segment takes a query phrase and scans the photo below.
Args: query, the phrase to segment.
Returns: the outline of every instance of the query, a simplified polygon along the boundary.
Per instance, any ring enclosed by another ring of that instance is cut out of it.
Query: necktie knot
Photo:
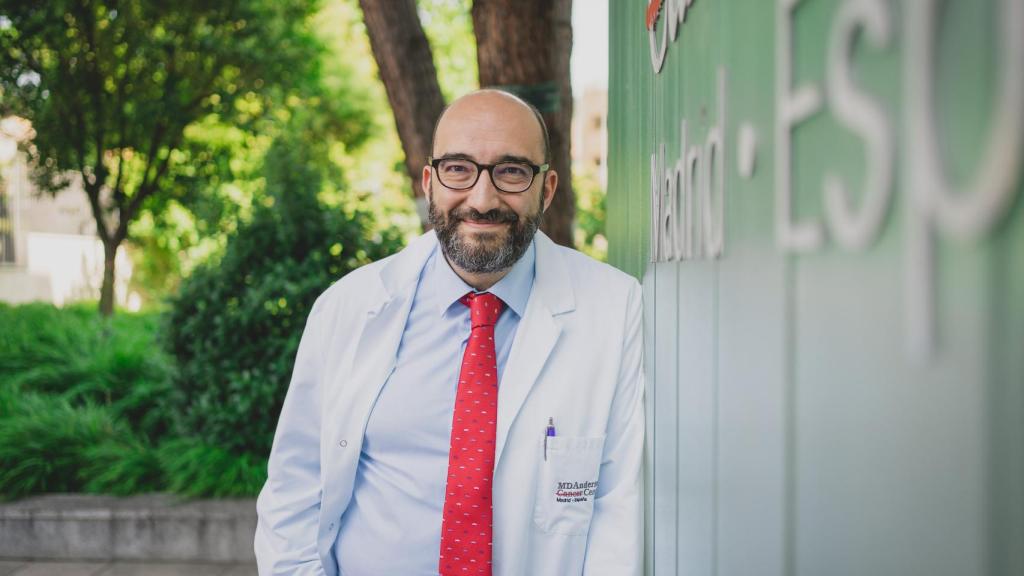
[[[470,308],[471,318],[471,325],[473,329],[482,326],[491,326],[495,325],[504,307],[504,303],[496,296],[488,292],[480,293],[469,292],[459,300]]]

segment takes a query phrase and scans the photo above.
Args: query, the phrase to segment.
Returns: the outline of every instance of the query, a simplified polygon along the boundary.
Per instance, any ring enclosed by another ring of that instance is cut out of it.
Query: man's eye
[[[447,163],[442,165],[442,168],[445,173],[456,174],[466,173],[470,171],[470,166],[465,164],[459,163]]]
[[[520,177],[524,177],[528,174],[529,170],[526,166],[515,164],[504,164],[499,166],[499,173],[504,176],[520,178]]]

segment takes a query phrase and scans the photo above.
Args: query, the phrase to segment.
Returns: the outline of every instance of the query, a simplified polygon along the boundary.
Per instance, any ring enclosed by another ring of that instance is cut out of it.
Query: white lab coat
[[[537,233],[535,281],[500,381],[494,478],[493,575],[502,576],[639,575],[642,569],[642,526],[641,467],[644,435],[641,290],[634,278],[560,245]],[[419,237],[400,253],[352,272],[321,295],[308,318],[270,455],[268,480],[259,497],[255,550],[261,575],[338,575],[333,551],[340,520],[350,500],[368,417],[380,390],[391,373],[421,270],[438,239],[432,232]],[[544,433],[549,416],[554,419],[558,435],[548,440],[545,460]]]

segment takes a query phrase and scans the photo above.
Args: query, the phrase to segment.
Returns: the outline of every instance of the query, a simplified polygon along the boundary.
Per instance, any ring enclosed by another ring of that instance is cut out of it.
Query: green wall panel
[[[608,230],[611,262],[643,280],[648,384],[647,511],[647,570],[649,574],[768,575],[1024,575],[1024,207],[1021,178],[1024,161],[1024,4],[1018,0],[717,0],[665,1],[653,30],[656,44],[670,28],[670,15],[687,10],[667,48],[660,73],[653,69],[645,2],[610,2],[610,50]],[[701,171],[691,203],[665,180],[666,173],[698,143]],[[709,185],[706,220],[699,179],[708,177],[709,137],[721,125],[721,186]],[[841,182],[847,205],[829,199],[831,182]],[[744,176],[741,159],[754,149],[753,173]],[[786,174],[792,201],[784,209]],[[718,232],[724,241],[720,252],[713,249]],[[786,131],[786,113],[799,119]]]

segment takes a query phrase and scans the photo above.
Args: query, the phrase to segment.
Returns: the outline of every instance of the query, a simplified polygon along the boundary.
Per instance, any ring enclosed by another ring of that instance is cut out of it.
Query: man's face
[[[445,255],[452,264],[469,273],[494,273],[510,268],[524,253],[538,228],[543,213],[550,201],[557,183],[557,175],[552,171],[539,173],[525,192],[507,193],[495,188],[489,170],[481,172],[475,186],[464,191],[445,187],[430,166],[424,168],[423,185],[429,200],[429,215]],[[529,108],[505,96],[488,93],[478,93],[463,98],[451,107],[439,124],[434,145],[433,158],[464,157],[481,164],[491,164],[511,159],[521,159],[536,165],[544,164],[543,141],[540,127]]]

